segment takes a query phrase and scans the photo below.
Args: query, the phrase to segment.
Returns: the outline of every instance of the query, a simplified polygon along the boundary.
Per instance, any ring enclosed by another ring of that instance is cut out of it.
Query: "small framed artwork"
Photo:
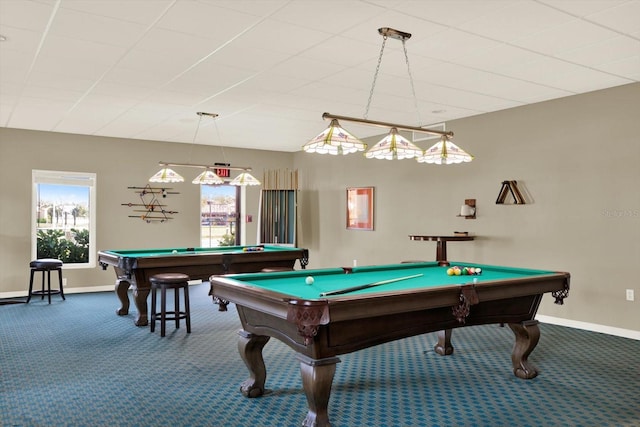
[[[374,187],[353,187],[347,189],[347,200],[346,225],[347,229],[356,230],[374,230]]]

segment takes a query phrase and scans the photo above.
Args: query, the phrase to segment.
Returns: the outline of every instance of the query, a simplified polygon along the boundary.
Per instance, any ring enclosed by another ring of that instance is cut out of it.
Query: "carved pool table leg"
[[[119,299],[121,303],[121,307],[115,311],[117,315],[127,315],[129,311],[130,303],[128,296],[128,290],[130,286],[130,281],[123,279],[116,280],[115,289],[116,294]]]
[[[264,395],[266,376],[266,369],[262,354],[262,350],[271,337],[266,336],[256,335],[243,330],[239,331],[238,347],[239,353],[243,360],[249,371],[250,377],[241,384],[240,390],[245,397],[253,398]]]
[[[438,354],[442,356],[449,355],[453,354],[454,349],[451,343],[452,329],[447,329],[445,330],[437,331],[438,341],[433,350]]]
[[[509,323],[509,326],[515,335],[515,342],[511,358],[514,370],[514,374],[518,377],[524,379],[531,379],[536,377],[538,372],[534,366],[528,362],[527,358],[534,349],[539,341],[540,333],[537,320],[528,320],[519,324]]]
[[[138,316],[135,322],[135,326],[148,326],[148,321],[147,298],[150,292],[150,288],[145,288],[141,289],[137,287],[134,287],[133,294],[135,304],[138,311]]]
[[[328,406],[332,383],[336,368],[336,363],[340,363],[340,359],[336,357],[316,360],[300,354],[296,354],[300,362],[302,381],[309,408],[307,415],[302,424],[303,427],[331,427],[328,414]]]

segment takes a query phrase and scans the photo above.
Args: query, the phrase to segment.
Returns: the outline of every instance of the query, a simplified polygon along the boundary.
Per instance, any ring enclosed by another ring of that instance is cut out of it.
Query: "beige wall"
[[[461,261],[569,271],[572,275],[570,296],[563,306],[554,305],[551,297],[544,298],[540,313],[545,315],[640,331],[640,282],[637,270],[640,260],[640,83],[474,117],[447,123],[448,129],[454,131],[457,143],[477,157],[471,164],[444,166],[420,164],[412,160],[392,161],[368,160],[359,155],[332,157],[297,153],[294,164],[300,171],[303,190],[300,195],[302,216],[301,245],[310,248],[310,267],[349,265],[356,259],[359,265],[389,263],[413,259],[434,260],[436,243],[409,241],[408,234],[449,234],[455,231],[468,231],[479,237],[474,242],[452,242],[448,246],[449,259]],[[349,186],[375,186],[375,232],[345,230],[345,189]],[[532,203],[525,205],[495,205],[502,180],[516,180],[523,185]],[[456,217],[465,198],[477,198],[477,220],[468,220]],[[625,292],[627,288],[635,289],[636,302],[625,301]]]
[[[544,298],[540,314],[640,332],[640,288],[636,268],[640,260],[640,156],[638,108],[640,101],[640,83],[455,121],[446,125],[457,134],[455,141],[477,157],[471,164],[448,166],[422,165],[411,160],[397,161],[365,160],[360,154],[342,157],[226,149],[227,160],[233,164],[253,166],[257,177],[261,177],[263,169],[299,168],[300,178],[299,212],[301,219],[298,246],[310,248],[310,268],[351,265],[355,258],[359,265],[389,263],[410,259],[435,259],[435,243],[409,241],[408,234],[448,234],[458,229],[478,235],[477,241],[451,243],[448,249],[451,260],[570,271],[572,275],[572,290],[564,306],[555,306],[549,296]],[[220,148],[5,129],[0,128],[0,294],[27,289],[30,255],[31,169],[40,169],[96,172],[98,177],[98,249],[117,249],[198,245],[198,187],[188,183],[174,185],[182,193],[170,202],[180,213],[167,224],[147,224],[127,217],[128,211],[119,204],[133,199],[127,186],[143,184],[157,169],[158,160],[182,162],[219,162]],[[375,186],[375,232],[345,230],[345,189],[349,186]],[[71,287],[112,285],[115,279],[113,272],[97,269],[64,271]],[[494,204],[503,179],[517,180],[524,188],[531,203],[523,206]],[[464,198],[477,198],[478,218],[472,221],[456,217]],[[247,212],[257,218],[258,189],[248,189]],[[247,230],[247,243],[255,243],[255,221]],[[636,289],[636,302],[624,301],[627,288]]]
[[[96,249],[119,249],[200,246],[199,229],[199,186],[189,183],[201,170],[175,167],[189,182],[170,185],[179,195],[171,195],[166,200],[169,209],[178,211],[174,219],[166,223],[146,223],[139,219],[129,218],[130,208],[121,206],[122,203],[135,202],[140,199],[127,186],[145,186],[150,176],[158,170],[158,161],[197,163],[211,163],[223,161],[221,148],[211,146],[131,140],[0,128],[0,294],[18,291],[27,292],[31,251],[31,169],[89,172],[97,173],[97,226]],[[225,160],[233,165],[254,167],[252,173],[261,180],[264,169],[291,168],[293,154],[289,153],[224,148]],[[115,281],[114,271],[102,271],[99,266],[94,269],[64,269],[64,276],[67,280],[67,288],[112,285]],[[256,242],[256,223],[260,187],[247,187],[247,203],[246,214],[252,214],[255,221],[246,225],[246,240],[250,245]]]

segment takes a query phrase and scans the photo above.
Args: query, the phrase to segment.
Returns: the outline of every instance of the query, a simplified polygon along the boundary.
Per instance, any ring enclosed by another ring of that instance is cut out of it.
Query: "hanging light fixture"
[[[474,157],[466,152],[450,141],[446,135],[443,135],[440,141],[425,151],[423,155],[417,158],[418,163],[449,164],[453,164],[467,162],[471,162]]]
[[[387,160],[411,158],[415,158],[423,155],[423,150],[421,149],[398,133],[397,128],[392,127],[388,135],[365,153],[365,158],[387,159]]]
[[[322,118],[326,120],[331,120],[331,125],[322,133],[303,146],[303,151],[311,153],[330,154],[347,154],[353,152],[366,150],[366,144],[356,138],[347,141],[351,143],[345,145],[341,139],[335,137],[336,133],[341,133],[352,137],[352,135],[338,125],[338,120],[389,128],[389,134],[378,143],[365,152],[365,157],[379,159],[403,159],[410,158],[423,159],[422,162],[426,162],[424,151],[398,133],[398,130],[409,130],[415,132],[441,136],[446,143],[444,148],[451,151],[450,147],[455,147],[457,156],[452,156],[451,152],[447,153],[450,161],[440,161],[439,165],[453,163],[452,159],[458,159],[462,156],[467,156],[464,161],[470,161],[474,158],[448,140],[454,136],[452,131],[441,131],[418,126],[414,126],[369,120],[368,115],[387,39],[392,38],[402,41],[403,49],[418,121],[421,122],[419,114],[418,105],[405,42],[411,37],[410,33],[405,32],[386,27],[377,29],[379,33],[383,38],[383,40],[365,112],[363,118],[358,118],[336,115],[325,112]],[[426,151],[433,150],[435,146]]]
[[[304,151],[310,153],[328,154],[335,155],[341,154],[344,155],[365,150],[367,146],[366,144],[342,128],[337,119],[333,119],[328,128],[303,146]]]
[[[174,183],[183,182],[184,178],[173,170],[165,166],[159,171],[150,178],[148,182],[163,183]]]
[[[221,164],[210,165],[202,164],[180,163],[158,162],[162,169],[152,177],[149,181],[166,183],[173,182],[183,182],[184,178],[168,167],[170,166],[179,167],[201,168],[205,170],[192,180],[192,184],[207,185],[215,185],[224,184],[225,181],[214,171],[219,170],[234,170],[241,171],[240,175],[233,179],[229,184],[233,185],[244,186],[261,185],[260,181],[250,174],[251,167],[238,167],[230,166],[226,161]],[[201,123],[202,117],[207,116],[215,119],[219,115],[215,113],[197,112],[199,118],[197,126],[192,142],[194,145]],[[216,121],[214,121],[219,142],[221,140]],[[224,148],[221,144],[222,153],[224,159]]]
[[[242,186],[250,186],[261,185],[260,181],[258,180],[249,173],[247,172],[242,172],[235,178],[230,182],[231,185]]]
[[[224,180],[217,175],[214,171],[210,169],[206,169],[191,182],[194,184],[207,185],[211,185],[224,184]]]

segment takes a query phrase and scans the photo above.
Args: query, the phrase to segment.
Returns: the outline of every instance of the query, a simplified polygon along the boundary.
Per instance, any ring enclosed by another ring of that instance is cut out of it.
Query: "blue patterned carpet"
[[[294,352],[273,338],[264,349],[269,392],[261,398],[247,399],[240,394],[239,385],[249,375],[237,352],[236,339],[240,324],[232,304],[229,312],[219,312],[207,296],[208,284],[192,286],[192,334],[168,325],[166,338],[133,325],[134,314],[122,317],[114,314],[119,302],[113,293],[69,294],[65,302],[56,296],[50,306],[38,299],[28,304],[0,305],[0,426],[299,426],[307,413],[307,405]],[[540,342],[529,359],[541,371],[537,379],[522,381],[512,374],[510,358],[513,335],[509,328],[492,325],[454,330],[454,356],[442,357],[434,354],[435,333],[413,337],[342,356],[337,368],[329,408],[334,427],[387,426],[481,427],[640,426],[640,341],[551,325],[542,324]]]

